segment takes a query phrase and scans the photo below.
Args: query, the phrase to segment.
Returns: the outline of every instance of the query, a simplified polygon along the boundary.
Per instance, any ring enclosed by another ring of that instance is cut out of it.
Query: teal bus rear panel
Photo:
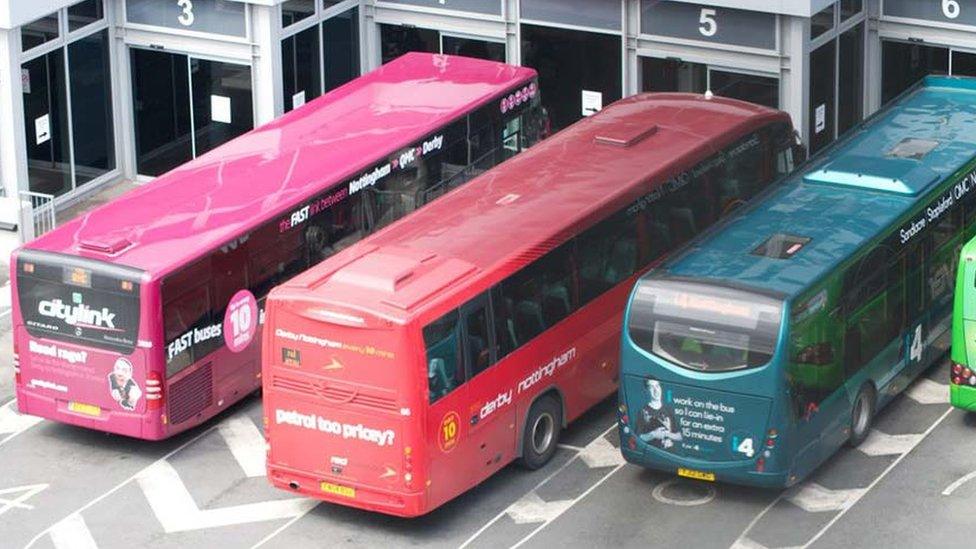
[[[976,80],[931,77],[811,161],[805,169],[693,243],[686,251],[637,282],[626,312],[622,340],[619,421],[623,453],[627,461],[694,478],[773,487],[789,486],[804,478],[846,442],[858,444],[868,436],[873,415],[948,351],[956,267],[962,244],[976,233]]]

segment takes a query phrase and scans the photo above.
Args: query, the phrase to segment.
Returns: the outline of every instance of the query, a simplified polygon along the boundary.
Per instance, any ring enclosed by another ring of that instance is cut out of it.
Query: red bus
[[[636,278],[673,250],[791,170],[799,150],[787,114],[738,101],[684,94],[649,94],[625,99],[570,127],[420,211],[406,217],[270,292],[264,335],[264,413],[269,444],[268,479],[277,487],[335,503],[402,516],[422,515],[472,487],[516,458],[529,468],[539,468],[553,455],[562,427],[613,392],[617,385],[620,325],[625,302]]]
[[[12,259],[14,344],[18,408],[22,412],[85,427],[147,439],[161,439],[201,423],[260,387],[260,345],[252,342],[263,319],[263,303],[269,289],[534,143],[546,129],[534,70],[468,58],[410,53],[212,151],[138,189],[52,231],[19,249]]]

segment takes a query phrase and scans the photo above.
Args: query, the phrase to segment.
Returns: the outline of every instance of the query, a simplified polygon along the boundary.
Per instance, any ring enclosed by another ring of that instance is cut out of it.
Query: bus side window
[[[247,277],[247,252],[246,243],[240,243],[233,246],[225,246],[210,254],[213,289],[212,293],[214,305],[217,309],[215,313],[224,309],[236,292],[242,289],[249,288]]]
[[[464,369],[461,360],[461,337],[459,315],[458,310],[453,310],[430,324],[424,327],[423,336],[425,344],[428,373],[429,393],[430,402],[432,403],[451,392],[465,381]]]
[[[181,350],[179,345],[170,345],[195,328],[202,328],[212,323],[211,302],[207,279],[202,279],[198,285],[190,288],[166,288],[164,282],[164,300],[163,311],[165,348],[164,353],[167,358],[167,377],[173,376],[192,364],[197,356],[204,356],[210,349],[199,348],[191,343],[187,348]],[[173,291],[179,291],[179,295],[171,296]]]
[[[501,360],[520,346],[520,342],[516,336],[514,314],[514,304],[513,300],[504,296],[500,285],[496,285],[491,291],[492,310],[494,318],[494,327],[497,350],[497,360]]]
[[[488,304],[487,292],[473,299],[461,307],[461,313],[464,325],[464,354],[468,369],[472,378],[485,370],[494,363],[492,348],[493,343],[492,336],[489,331]]]
[[[864,257],[851,266],[845,274],[841,301],[845,308],[846,324],[844,342],[845,367],[849,376],[856,372],[876,356],[889,341],[887,291],[891,250],[886,246],[877,246]]]

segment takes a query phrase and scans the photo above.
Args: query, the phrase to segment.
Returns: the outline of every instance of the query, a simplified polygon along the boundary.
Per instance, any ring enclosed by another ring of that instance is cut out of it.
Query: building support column
[[[284,112],[284,100],[282,96],[281,59],[280,43],[278,29],[277,6],[251,5],[252,34],[254,41],[252,56],[252,64],[254,89],[253,93],[255,108],[255,128],[273,120],[279,114]]]
[[[19,29],[0,29],[0,114],[0,175],[4,196],[0,210],[0,221],[6,225],[18,225],[19,238],[24,242],[33,238],[33,225],[22,223],[19,191],[28,189],[28,178],[26,148],[26,137],[24,131],[23,86],[20,62],[21,42]]]

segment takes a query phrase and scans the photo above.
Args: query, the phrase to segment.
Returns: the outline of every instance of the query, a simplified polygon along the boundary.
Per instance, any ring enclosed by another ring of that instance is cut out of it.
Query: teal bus
[[[929,77],[809,162],[806,167],[700,237],[678,255],[635,283],[623,324],[619,418],[622,454],[629,462],[691,478],[770,487],[788,487],[800,481],[846,443],[856,446],[868,436],[875,414],[949,349],[955,266],[960,248],[976,230],[976,79]]]

